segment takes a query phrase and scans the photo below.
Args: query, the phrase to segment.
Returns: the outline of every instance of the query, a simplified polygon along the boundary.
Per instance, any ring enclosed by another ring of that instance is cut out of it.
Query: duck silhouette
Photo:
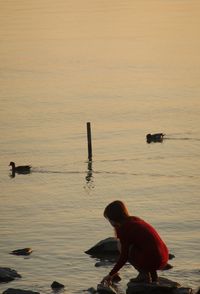
[[[15,163],[14,162],[10,162],[9,166],[13,167],[12,168],[12,174],[18,173],[25,174],[30,173],[31,167],[30,165],[19,166],[15,166]]]
[[[156,142],[162,142],[163,140],[164,134],[162,133],[157,133],[155,134],[147,134],[146,137],[147,143]]]
[[[14,251],[10,252],[10,254],[17,255],[26,255],[26,256],[31,254],[33,251],[31,248],[25,248],[21,249],[13,250]]]

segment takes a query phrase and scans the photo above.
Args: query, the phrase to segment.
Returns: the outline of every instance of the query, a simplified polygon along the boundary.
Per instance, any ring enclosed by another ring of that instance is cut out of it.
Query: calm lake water
[[[42,293],[52,293],[50,286],[54,279],[65,285],[65,293],[82,293],[86,289],[93,287],[110,271],[111,266],[95,267],[96,260],[83,253],[100,240],[113,235],[112,229],[102,215],[105,206],[112,200],[121,199],[126,203],[131,213],[145,219],[155,226],[176,258],[171,263],[175,268],[159,275],[175,280],[185,286],[196,289],[200,284],[200,256],[199,252],[200,236],[199,228],[200,150],[200,6],[199,0],[120,0],[116,1],[93,0],[44,0],[26,1],[0,0],[0,7],[0,196],[1,200],[0,213],[0,266],[15,268],[23,276],[20,280],[0,285],[1,293],[9,287],[33,290]],[[28,175],[17,175],[11,179],[8,165],[11,160],[19,164],[32,164],[32,173]],[[89,120],[92,125],[93,149],[92,167],[88,166],[87,157],[86,124]],[[119,286],[119,292],[124,294],[128,280],[137,274],[128,264],[121,271],[122,281]],[[146,133],[164,132],[167,136],[163,143],[147,144],[145,140]],[[10,255],[9,251],[30,246],[34,251],[29,258]]]

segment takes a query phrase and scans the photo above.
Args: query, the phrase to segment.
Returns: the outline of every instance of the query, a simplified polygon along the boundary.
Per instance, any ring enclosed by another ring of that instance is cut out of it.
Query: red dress
[[[137,270],[142,270],[150,272],[156,270],[161,269],[167,264],[169,253],[167,247],[158,234],[154,228],[149,224],[143,220],[137,217],[131,216],[120,226],[116,228],[117,237],[120,241],[121,245],[121,253],[118,261],[112,270],[111,269],[110,275],[113,275],[119,271],[127,261],[133,265]]]

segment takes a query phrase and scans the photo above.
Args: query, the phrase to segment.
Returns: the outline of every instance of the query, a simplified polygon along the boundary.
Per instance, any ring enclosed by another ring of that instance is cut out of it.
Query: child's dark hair
[[[120,222],[124,220],[129,217],[129,214],[127,209],[125,205],[122,201],[118,200],[116,200],[107,205],[107,206],[104,211],[104,217],[108,219],[116,222]]]

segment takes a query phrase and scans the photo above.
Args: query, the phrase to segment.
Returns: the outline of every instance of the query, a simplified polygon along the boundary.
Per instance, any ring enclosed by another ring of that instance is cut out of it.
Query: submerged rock
[[[10,254],[17,255],[25,255],[25,256],[29,255],[34,251],[30,248],[25,248],[21,249],[13,250],[14,251],[10,252]]]
[[[18,272],[14,270],[9,268],[0,268],[0,282],[8,282],[12,281],[17,278],[21,278],[21,275],[17,273]]]
[[[98,293],[97,292],[97,290],[93,287],[91,287],[86,290],[83,291],[85,292],[86,291],[92,294]]]
[[[102,260],[100,261],[95,263],[95,267],[101,267],[104,266],[102,267],[109,266],[113,266],[113,264],[115,261],[106,260]]]
[[[38,292],[31,291],[29,290],[25,290],[10,288],[9,288],[2,293],[3,294],[41,294]]]
[[[126,293],[129,294],[176,294],[192,294],[193,292],[191,288],[184,288],[178,283],[165,278],[159,277],[158,282],[159,283],[153,284],[155,283],[150,284],[146,283],[141,283],[131,282],[131,281],[127,284],[127,288]]]

